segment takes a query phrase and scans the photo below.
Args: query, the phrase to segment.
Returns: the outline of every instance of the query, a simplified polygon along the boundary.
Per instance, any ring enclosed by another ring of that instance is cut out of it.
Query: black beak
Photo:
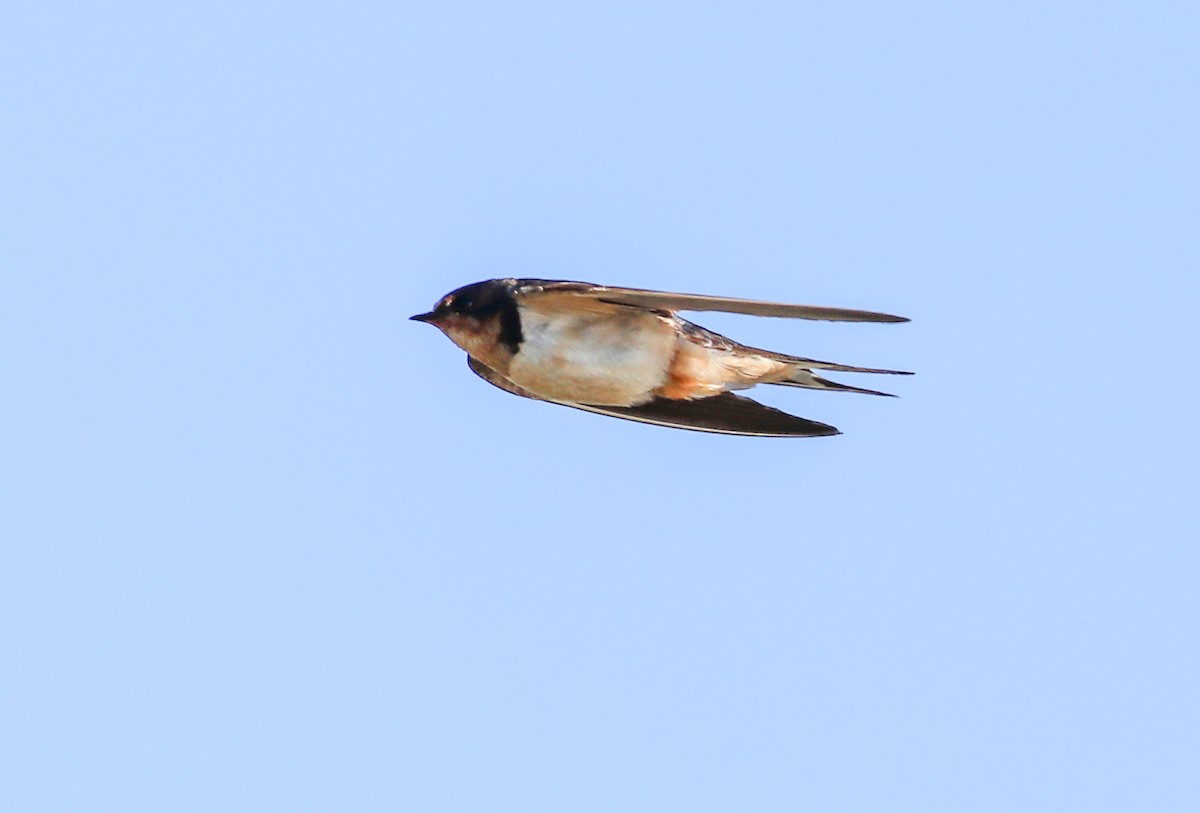
[[[437,317],[435,312],[427,312],[429,313],[418,314],[410,317],[410,320],[421,322],[430,323],[434,322]]]

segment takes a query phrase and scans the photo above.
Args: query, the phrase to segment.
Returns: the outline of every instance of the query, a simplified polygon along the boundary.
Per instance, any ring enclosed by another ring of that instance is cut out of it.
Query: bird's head
[[[494,353],[499,344],[514,352],[521,339],[519,318],[513,293],[514,280],[499,279],[480,282],[462,287],[442,297],[428,313],[413,315],[410,319],[431,324],[438,328],[457,345],[477,358],[486,358]]]

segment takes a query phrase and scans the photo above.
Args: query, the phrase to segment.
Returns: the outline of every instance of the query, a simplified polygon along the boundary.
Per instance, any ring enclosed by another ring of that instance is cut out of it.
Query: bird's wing
[[[835,427],[793,415],[765,405],[745,397],[726,392],[715,396],[693,400],[657,398],[645,404],[632,407],[615,407],[571,403],[566,406],[618,418],[675,428],[730,435],[769,437],[811,437],[841,434]]]
[[[721,434],[768,437],[807,437],[836,435],[840,432],[833,426],[792,415],[730,392],[698,400],[684,400],[657,398],[645,404],[631,407],[605,406],[556,401],[552,403],[622,419],[675,428]],[[538,400],[546,400],[520,387],[502,375],[473,358],[468,357],[469,368],[482,378],[497,387],[513,394]]]
[[[863,322],[908,322],[908,318],[863,310],[791,304],[705,295],[677,293],[597,285],[583,282],[536,280],[522,280],[518,282],[517,295],[529,297],[558,296],[566,295],[615,304],[670,311],[718,311],[748,315],[832,321]]]

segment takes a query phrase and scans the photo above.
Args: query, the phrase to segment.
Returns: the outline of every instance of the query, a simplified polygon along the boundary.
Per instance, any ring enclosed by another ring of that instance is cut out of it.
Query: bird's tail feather
[[[887,369],[862,367],[780,354],[774,354],[778,359],[809,370],[815,369],[832,371],[897,375],[912,375],[912,372]]]
[[[829,380],[813,373],[811,369],[797,365],[789,370],[789,378],[771,383],[782,385],[816,389],[840,391],[891,397],[895,397],[893,394],[874,390],[856,387]],[[844,365],[833,365],[819,369],[831,369],[843,371],[862,372],[874,372],[900,374],[896,371],[861,368],[857,368]]]

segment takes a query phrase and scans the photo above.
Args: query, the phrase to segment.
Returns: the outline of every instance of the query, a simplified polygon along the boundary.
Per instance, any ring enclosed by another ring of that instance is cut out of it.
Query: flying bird
[[[715,311],[762,316],[850,322],[907,322],[907,318],[867,311],[604,286],[584,282],[509,278],[488,280],[465,286],[442,297],[431,311],[410,318],[434,325],[468,354],[468,367],[483,379],[509,393],[623,419],[676,428],[733,435],[776,437],[808,437],[840,434],[835,427],[769,407],[733,392],[765,384],[883,395],[887,393],[845,385],[819,376],[815,370],[906,375],[910,373],[827,362],[748,347],[679,317],[678,311]]]

